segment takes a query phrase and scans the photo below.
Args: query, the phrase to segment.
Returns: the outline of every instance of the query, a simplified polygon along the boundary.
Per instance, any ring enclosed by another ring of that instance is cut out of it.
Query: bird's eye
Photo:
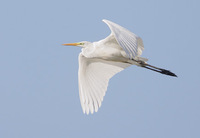
[[[84,43],[79,43],[80,45],[84,45]]]

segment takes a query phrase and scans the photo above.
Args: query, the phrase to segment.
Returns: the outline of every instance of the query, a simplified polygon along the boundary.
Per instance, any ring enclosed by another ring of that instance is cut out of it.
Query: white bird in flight
[[[168,70],[163,69],[147,64],[148,59],[140,57],[144,48],[142,39],[133,33],[117,24],[107,20],[103,20],[109,27],[111,31],[110,35],[104,39],[97,42],[93,42],[93,43],[85,41],[76,43],[72,43],[64,44],[62,45],[71,46],[75,46],[82,47],[82,51],[79,55],[79,70],[78,74],[79,84],[79,90],[80,102],[82,107],[83,113],[88,113],[86,114],[97,112],[101,105],[106,92],[109,81],[109,79],[119,72],[132,65],[136,65],[140,67],[146,68],[163,74],[177,77],[176,75]]]

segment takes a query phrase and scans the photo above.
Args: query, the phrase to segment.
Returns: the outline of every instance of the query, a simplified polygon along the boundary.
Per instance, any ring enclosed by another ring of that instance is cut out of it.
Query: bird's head
[[[83,41],[81,42],[73,43],[69,43],[63,44],[61,45],[68,46],[76,46],[84,48],[90,45],[91,44],[93,43],[87,41]]]

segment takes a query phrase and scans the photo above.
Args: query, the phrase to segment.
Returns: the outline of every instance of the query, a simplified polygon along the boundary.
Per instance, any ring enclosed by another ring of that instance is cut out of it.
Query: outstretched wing
[[[142,39],[133,33],[117,24],[107,20],[103,20],[103,22],[105,22],[109,27],[111,31],[111,34],[115,36],[115,38],[120,46],[121,46],[126,53],[129,57],[130,59],[134,59],[136,57],[141,55],[143,50],[144,50],[143,42]]]
[[[130,64],[117,62],[108,61],[97,59],[92,59],[84,57],[80,52],[79,57],[79,93],[81,105],[84,113],[90,114],[89,113],[89,112],[93,113],[94,111],[97,112],[99,107],[100,107],[106,92],[109,80],[109,79],[117,73],[130,66]]]

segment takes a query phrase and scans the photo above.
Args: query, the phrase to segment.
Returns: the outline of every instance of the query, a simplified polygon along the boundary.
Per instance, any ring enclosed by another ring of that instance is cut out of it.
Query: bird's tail
[[[172,72],[168,70],[156,67],[149,64],[148,64],[142,60],[138,60],[136,61],[139,65],[139,66],[153,71],[158,72],[162,74],[169,75],[170,76],[177,77],[177,75]]]

